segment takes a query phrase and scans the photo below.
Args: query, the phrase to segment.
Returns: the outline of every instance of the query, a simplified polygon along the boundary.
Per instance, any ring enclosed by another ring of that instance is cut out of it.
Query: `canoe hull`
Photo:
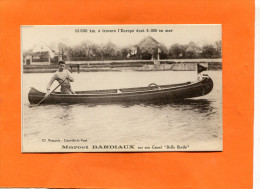
[[[212,90],[213,86],[213,82],[210,77],[206,77],[199,81],[193,83],[189,82],[182,84],[146,87],[141,88],[121,89],[102,90],[96,91],[80,91],[75,94],[71,95],[67,95],[58,93],[52,93],[48,98],[43,101],[44,104],[73,103],[103,103],[126,102],[154,101],[163,100],[182,100],[186,98],[190,98],[202,96],[208,94]],[[28,95],[29,103],[36,104],[43,99],[45,94],[33,88],[32,87]]]

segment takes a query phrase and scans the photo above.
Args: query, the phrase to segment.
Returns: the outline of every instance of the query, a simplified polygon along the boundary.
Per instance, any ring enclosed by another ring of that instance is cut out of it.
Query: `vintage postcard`
[[[22,115],[22,152],[143,152],[176,151],[223,151],[222,122],[222,26],[217,24],[198,24],[196,25],[47,25],[21,26]]]

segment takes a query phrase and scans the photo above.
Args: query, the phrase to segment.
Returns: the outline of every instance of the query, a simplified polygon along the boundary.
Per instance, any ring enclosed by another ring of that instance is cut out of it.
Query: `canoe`
[[[204,74],[203,78],[201,80],[193,82],[188,82],[176,84],[164,85],[157,85],[153,83],[146,87],[130,88],[115,89],[101,90],[79,91],[74,92],[77,94],[62,94],[58,92],[51,93],[49,97],[43,101],[43,104],[73,103],[102,103],[125,102],[131,102],[154,101],[169,100],[178,101],[183,99],[196,97],[203,96],[209,93],[213,88],[213,83],[212,79],[208,76]],[[36,104],[44,98],[45,93],[39,91],[34,88],[31,88],[28,95],[29,103]]]

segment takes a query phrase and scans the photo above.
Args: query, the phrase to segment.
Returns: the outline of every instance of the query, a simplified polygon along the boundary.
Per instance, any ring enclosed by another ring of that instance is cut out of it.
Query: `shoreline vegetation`
[[[208,65],[208,70],[222,70],[222,58],[216,58],[214,59],[168,59],[157,61],[159,60],[119,60],[97,61],[66,61],[66,68],[72,72],[92,72],[113,71],[196,71],[197,63],[204,64]],[[23,73],[50,73],[55,72],[58,68],[58,64],[53,64],[45,65],[40,63],[36,65],[23,65]]]
[[[124,47],[120,47],[110,41],[105,44],[96,44],[90,41],[86,40],[72,46],[61,42],[56,42],[52,44],[45,44],[45,42],[41,42],[33,48],[23,52],[23,69],[24,73],[35,73],[54,72],[58,67],[58,63],[61,59],[65,61],[68,69],[72,71],[83,72],[108,71],[167,71],[171,70],[176,71],[189,71],[196,70],[196,63],[207,63],[209,70],[217,70],[222,69],[222,40],[210,43],[198,44],[192,41],[186,44],[181,44],[175,43],[168,47],[167,48],[164,44],[149,36],[134,45],[129,45]]]
[[[157,59],[158,55],[160,56],[160,59],[205,59],[222,58],[222,41],[217,41],[210,43],[198,44],[192,41],[186,44],[181,44],[175,43],[168,47],[163,44],[152,37],[149,36],[144,38],[140,42],[133,45],[129,45],[124,47],[120,47],[110,41],[105,44],[96,44],[90,41],[86,40],[78,44],[74,45],[67,45],[62,42],[56,43],[46,44],[45,42],[41,42],[33,47],[32,49],[26,50],[23,51],[23,56],[24,62],[31,56],[33,62],[40,62],[43,60],[48,60],[50,57],[52,63],[57,63],[57,58],[54,57],[57,55],[59,60],[72,61],[93,61],[116,60],[150,60]]]

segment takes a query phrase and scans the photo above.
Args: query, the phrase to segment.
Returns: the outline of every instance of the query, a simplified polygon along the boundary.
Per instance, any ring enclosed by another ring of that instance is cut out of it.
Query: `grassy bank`
[[[166,71],[192,71],[196,70],[197,63],[207,64],[209,70],[222,70],[222,59],[176,59],[174,60],[161,60],[159,65],[154,64],[154,61],[150,60],[132,60],[110,61],[66,61],[66,67],[73,72],[77,72],[78,70],[77,65],[79,65],[79,72],[87,72],[110,71]],[[23,73],[49,73],[57,71],[58,65],[56,64],[52,64],[50,65],[23,65]]]

